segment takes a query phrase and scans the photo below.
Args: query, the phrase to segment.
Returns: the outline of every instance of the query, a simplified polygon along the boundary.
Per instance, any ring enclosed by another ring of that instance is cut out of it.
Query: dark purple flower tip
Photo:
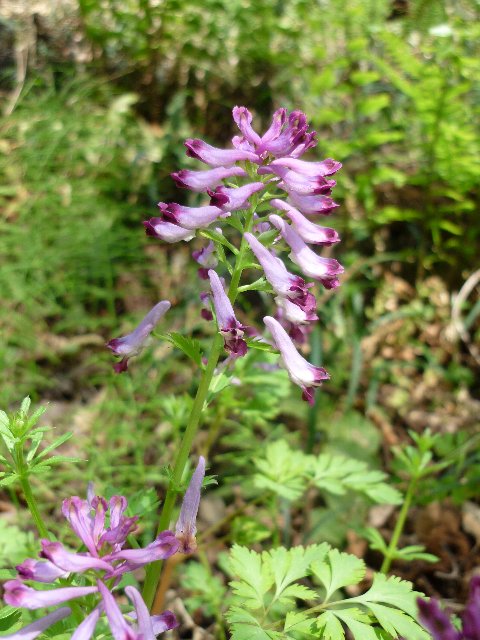
[[[221,193],[218,187],[216,191],[209,191],[210,199],[210,205],[215,206],[221,208],[229,202],[229,197],[225,194]]]
[[[128,359],[129,358],[125,357],[119,361],[113,364],[112,366],[115,372],[115,373],[120,374],[126,372],[128,369]]]
[[[302,393],[302,399],[307,402],[311,406],[313,406],[315,401],[314,398],[314,394],[315,390],[312,386],[308,388],[303,388]]]
[[[168,610],[159,615],[152,616],[152,622],[154,629],[154,633],[157,635],[171,629],[173,629],[179,626],[179,622],[178,622],[174,613]]]
[[[49,561],[39,561],[32,559],[26,559],[24,562],[16,566],[19,577],[24,580],[34,580],[38,582],[50,583],[55,581],[58,577],[66,577],[69,573],[59,568]]]
[[[468,640],[466,636],[462,636],[459,632],[456,631],[449,617],[440,607],[438,602],[433,598],[427,600],[420,598],[416,601],[419,609],[419,619],[422,624],[432,635],[434,640],[459,640],[463,637]]]
[[[211,311],[207,309],[202,309],[200,313],[201,317],[206,320],[208,321],[212,321],[213,319],[213,315]]]

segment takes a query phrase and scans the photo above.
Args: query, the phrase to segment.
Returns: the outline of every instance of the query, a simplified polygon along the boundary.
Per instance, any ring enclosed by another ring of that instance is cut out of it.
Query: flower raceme
[[[314,285],[308,278],[320,283],[329,290],[339,286],[343,267],[333,258],[321,256],[310,247],[332,246],[341,239],[335,229],[318,224],[318,216],[329,216],[338,205],[330,196],[336,183],[332,177],[341,167],[341,163],[330,158],[310,162],[301,157],[316,144],[316,133],[310,130],[305,114],[280,108],[274,113],[269,127],[262,135],[254,129],[252,114],[243,106],[233,108],[233,118],[240,132],[232,138],[232,149],[217,148],[199,139],[185,140],[186,154],[207,166],[199,170],[184,169],[171,174],[177,186],[205,196],[205,201],[193,207],[172,203],[159,202],[159,215],[144,222],[147,235],[171,243],[182,241],[188,242],[197,236],[207,238],[209,244],[194,251],[192,256],[201,266],[199,273],[201,278],[210,280],[214,308],[219,332],[223,335],[225,348],[229,355],[236,357],[246,355],[248,342],[243,337],[244,327],[236,318],[233,307],[240,293],[257,289],[265,291],[270,285],[276,304],[275,318],[295,341],[304,342],[313,322],[317,320],[316,301],[311,289]],[[315,376],[309,382],[289,370],[292,380],[302,387],[304,398],[311,401],[312,389],[320,383]],[[254,267],[253,257],[264,274],[255,283],[245,284],[240,282],[244,269]],[[220,264],[230,273],[234,282],[228,284],[228,297],[216,271]],[[281,254],[286,246],[294,266],[294,273],[285,264]],[[292,359],[281,350],[286,348],[283,340],[277,343],[285,366]],[[136,334],[123,338],[134,354]],[[116,367],[118,371],[125,370],[127,360],[123,359]],[[208,309],[202,309],[203,318],[213,317]]]
[[[157,616],[151,616],[139,592],[133,587],[126,587],[125,592],[135,610],[127,616],[136,622],[135,627],[127,621],[119,608],[112,591],[123,575],[155,561],[165,559],[176,553],[192,553],[196,548],[196,521],[205,469],[205,459],[201,457],[186,491],[176,527],[176,532],[162,531],[153,542],[143,548],[124,549],[127,538],[136,527],[137,517],[126,517],[127,501],[124,496],[113,496],[108,502],[100,496],[90,496],[85,500],[75,496],[64,501],[62,511],[74,532],[88,551],[78,553],[69,551],[59,542],[41,540],[40,560],[27,559],[17,567],[18,577],[5,583],[4,601],[9,605],[33,610],[60,604],[88,596],[96,596],[97,603],[73,634],[73,640],[90,640],[103,611],[115,639],[155,640],[157,634],[177,626],[174,614],[169,611]],[[8,637],[12,640],[33,639],[54,623],[70,615],[70,609],[63,607]],[[38,590],[26,585],[24,581],[52,584],[59,578],[70,579],[80,575],[92,584],[85,586],[62,586],[46,590]]]

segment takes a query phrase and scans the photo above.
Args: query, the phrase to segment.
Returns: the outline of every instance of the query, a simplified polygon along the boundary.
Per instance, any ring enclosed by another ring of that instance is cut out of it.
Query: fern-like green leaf
[[[335,549],[331,549],[328,553],[324,561],[312,563],[312,570],[314,574],[324,586],[326,590],[326,595],[325,600],[328,601],[335,591],[345,586],[357,584],[361,581],[365,574],[365,565],[363,561],[355,556],[346,553],[342,553]]]

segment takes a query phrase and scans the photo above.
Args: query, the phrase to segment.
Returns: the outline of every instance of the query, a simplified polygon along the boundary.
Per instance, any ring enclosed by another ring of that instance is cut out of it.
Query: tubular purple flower
[[[4,600],[10,605],[14,607],[21,607],[29,609],[35,609],[60,604],[67,601],[94,593],[98,591],[97,586],[83,587],[69,587],[61,588],[45,591],[39,591],[27,586],[17,579],[8,581],[4,585]]]
[[[171,306],[169,301],[165,300],[156,304],[147,314],[133,332],[123,337],[112,339],[107,343],[107,347],[111,349],[114,354],[118,356],[122,356],[122,359],[114,365],[114,369],[118,374],[127,370],[129,358],[139,354],[151,333],[160,320]]]
[[[172,612],[167,611],[160,615],[155,616],[151,616],[147,607],[141,595],[138,590],[131,586],[126,586],[125,591],[135,608],[135,612],[129,616],[137,621],[137,628],[139,636],[142,640],[156,640],[156,636],[160,633],[179,626],[175,616]]]
[[[289,191],[289,198],[295,207],[299,209],[303,214],[310,215],[314,214],[329,215],[333,209],[337,208],[339,205],[333,201],[333,199],[328,196],[322,195],[301,195],[293,191]]]
[[[182,170],[171,174],[171,176],[179,188],[185,188],[195,192],[205,192],[209,189],[213,189],[221,183],[223,179],[235,176],[247,177],[246,172],[240,167],[233,166],[229,168],[223,167],[219,167],[214,169],[202,171],[198,171]]]
[[[299,354],[292,341],[285,330],[278,321],[271,317],[266,316],[263,321],[272,334],[274,342],[280,353],[283,364],[287,370],[291,380],[302,388],[302,398],[312,404],[314,401],[314,388],[320,386],[324,380],[330,379],[325,369],[312,365]]]
[[[256,146],[261,144],[261,138],[254,130],[251,125],[252,119],[252,115],[246,107],[241,107],[235,106],[232,111],[234,120],[247,142]]]
[[[67,607],[62,607],[52,612],[17,631],[11,634],[1,636],[2,639],[11,640],[33,640],[36,638],[48,628],[57,622],[67,617],[71,614],[71,609]]]
[[[126,517],[122,518],[119,524],[114,528],[110,528],[102,534],[100,541],[100,546],[106,543],[111,545],[114,550],[117,550],[122,547],[130,533],[135,529],[138,518],[136,515],[132,517]]]
[[[101,612],[100,607],[96,607],[80,624],[76,629],[72,635],[70,640],[88,640],[92,637],[95,630],[96,625],[99,619]]]
[[[180,543],[179,552],[184,553],[192,553],[197,549],[196,536],[196,520],[198,512],[202,485],[205,474],[205,458],[200,456],[197,466],[193,474],[184,496],[181,507],[175,530],[175,534]]]
[[[285,318],[290,322],[296,325],[301,324],[308,324],[317,321],[318,317],[313,310],[306,311],[286,298],[280,296],[276,296],[275,301],[279,307],[283,310]]]
[[[461,640],[462,636],[460,632],[456,631],[448,616],[440,607],[437,601],[433,598],[426,600],[419,598],[417,602],[419,610],[419,619],[422,624],[432,635],[434,640]]]
[[[98,544],[101,536],[105,529],[105,516],[108,506],[106,501],[103,497],[95,496],[90,500],[86,499],[94,512],[93,518],[92,533],[93,539],[96,546],[98,549]]]
[[[153,626],[154,634],[157,635],[171,629],[176,628],[179,624],[173,612],[167,610],[159,615],[155,615],[151,617]]]
[[[70,572],[81,573],[90,569],[94,569],[111,571],[112,567],[102,559],[91,556],[68,552],[60,542],[53,542],[45,540],[41,540],[42,550],[39,557],[45,558],[64,571]]]
[[[280,210],[284,211],[292,222],[293,226],[298,234],[306,243],[322,245],[328,246],[340,241],[340,237],[334,229],[317,225],[311,222],[296,209],[283,200],[273,198],[270,202],[271,205]]]
[[[210,204],[216,207],[220,207],[224,211],[231,211],[249,206],[248,198],[265,187],[264,183],[260,182],[255,182],[236,188],[230,188],[222,186],[218,187],[214,192],[208,192],[211,197]]]
[[[96,545],[93,536],[93,521],[90,514],[91,510],[91,506],[87,501],[83,500],[76,495],[63,501],[62,506],[62,513],[69,523],[73,531],[82,541],[93,556],[98,557]]]
[[[305,176],[329,176],[334,174],[342,167],[341,163],[329,158],[319,162],[311,162],[300,160],[296,158],[287,157],[285,158],[278,158],[272,161],[269,167],[273,168],[282,167],[286,167],[296,172]]]
[[[125,592],[135,608],[138,632],[139,632],[141,638],[146,640],[150,638],[155,639],[155,634],[151,617],[148,609],[140,593],[132,586],[126,586]]]
[[[171,531],[164,531],[159,534],[155,540],[144,548],[134,549],[122,549],[104,556],[103,559],[110,563],[119,560],[124,560],[128,562],[129,568],[134,566],[137,567],[159,560],[166,559],[178,551],[179,545],[178,541],[175,536]]]
[[[262,175],[274,173],[283,180],[278,185],[288,192],[293,191],[297,194],[304,195],[308,195],[329,194],[336,184],[335,180],[329,180],[320,175],[313,175],[309,176],[301,174],[282,166],[275,166],[271,165],[262,167],[257,171]]]
[[[307,312],[315,311],[316,305],[315,297],[308,290],[313,284],[306,284],[304,280],[299,276],[294,275],[288,272],[281,259],[273,255],[250,233],[245,233],[245,237],[255,255],[263,269],[267,280],[277,294],[289,300]]]
[[[123,496],[115,495],[110,498],[109,502],[110,522],[110,528],[114,529],[119,526],[122,520],[123,515],[128,505],[127,499]]]
[[[98,588],[102,597],[103,606],[114,640],[154,640],[151,638],[142,639],[126,621],[114,597],[110,591],[101,580],[98,580]]]
[[[204,280],[208,279],[208,270],[217,266],[218,260],[215,251],[216,247],[212,240],[206,246],[199,250],[193,251],[192,254],[193,259],[202,266],[198,270],[199,277]],[[220,229],[218,231],[222,232]]]
[[[261,140],[260,147],[265,149],[269,143],[278,138],[286,121],[287,117],[287,110],[284,108],[280,108],[274,112],[271,124],[269,128],[262,137]]]
[[[24,580],[34,580],[38,582],[47,583],[53,582],[58,578],[67,576],[69,573],[55,566],[52,562],[46,561],[39,561],[32,559],[26,559],[20,564],[16,566],[17,571],[20,577]]]
[[[258,162],[258,155],[249,151],[236,149],[227,150],[214,147],[199,139],[187,139],[184,144],[187,150],[187,155],[197,159],[213,167],[225,167],[230,166],[239,161],[249,160],[253,162]]]
[[[245,327],[236,319],[232,305],[217,274],[213,269],[208,271],[212,293],[218,328],[225,340],[225,349],[235,357],[240,357],[245,355],[247,351],[247,345],[243,338]]]
[[[308,134],[308,123],[305,114],[300,111],[292,111],[288,117],[288,122],[281,132],[274,136],[270,134],[270,139],[265,141],[265,135],[256,151],[260,154],[267,152],[277,157],[283,157],[296,153],[299,155],[316,144],[314,132]],[[278,129],[276,129],[275,134],[277,133]]]
[[[292,227],[286,223],[283,219],[274,214],[268,218],[276,228],[280,230],[281,234],[291,249],[290,257],[302,270],[305,274],[318,280],[323,284],[325,288],[330,289],[339,286],[337,275],[341,274],[344,270],[340,263],[334,259],[320,257],[315,254],[305,243]]]
[[[162,213],[165,220],[172,223],[177,224],[186,229],[196,229],[208,226],[219,217],[228,217],[230,214],[215,206],[190,207],[181,205],[174,203],[164,203],[160,202],[158,205]]]
[[[157,237],[168,243],[175,243],[181,241],[189,241],[195,237],[195,232],[190,229],[186,229],[178,225],[166,221],[159,217],[153,217],[149,220],[143,222],[147,236]]]

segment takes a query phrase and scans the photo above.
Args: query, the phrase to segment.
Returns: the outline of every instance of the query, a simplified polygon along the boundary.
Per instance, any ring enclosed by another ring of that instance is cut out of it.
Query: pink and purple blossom
[[[272,335],[276,347],[278,348],[282,362],[289,375],[290,379],[296,384],[302,388],[302,398],[312,404],[314,401],[314,391],[315,387],[321,386],[322,382],[329,379],[329,375],[324,368],[315,366],[311,364],[304,358],[298,352],[290,337],[280,323],[272,317],[266,316],[263,321]]]
[[[185,188],[195,192],[205,192],[209,189],[213,189],[223,182],[221,181],[234,176],[241,177],[247,177],[246,172],[240,167],[233,166],[228,168],[224,167],[220,167],[210,170],[198,171],[182,170],[171,174],[171,176],[179,188]]]
[[[178,551],[182,553],[192,553],[197,549],[196,536],[196,521],[200,502],[201,490],[203,481],[205,474],[205,458],[200,456],[197,466],[192,476],[184,496],[175,529],[175,535],[180,544]]]
[[[274,214],[269,216],[270,222],[280,231],[282,236],[291,249],[290,257],[302,270],[307,275],[321,282],[325,288],[329,289],[336,288],[339,284],[338,276],[345,271],[340,263],[334,259],[321,257],[314,253],[305,243],[297,232],[281,218]]]
[[[130,358],[139,354],[143,348],[152,331],[171,306],[169,301],[165,300],[156,304],[147,314],[132,333],[122,337],[111,339],[106,345],[116,356],[120,356],[121,360],[113,365],[115,372],[120,373],[127,370]]]
[[[232,356],[237,357],[244,356],[247,351],[247,345],[244,339],[243,339],[245,328],[236,318],[233,308],[217,273],[213,270],[209,270],[208,274],[209,276],[218,328],[225,341],[225,348]]]

